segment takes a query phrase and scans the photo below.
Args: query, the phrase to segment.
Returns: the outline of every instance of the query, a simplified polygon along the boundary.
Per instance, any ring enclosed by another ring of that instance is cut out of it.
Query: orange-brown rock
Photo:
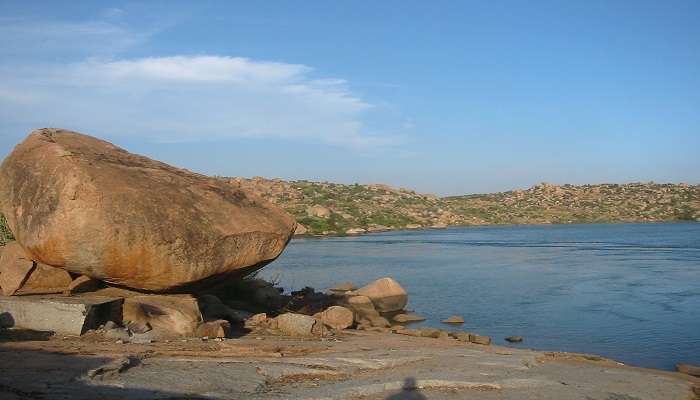
[[[295,230],[295,221],[288,213],[239,186],[181,169],[131,153],[97,138],[59,129],[41,129],[33,132],[13,150],[0,167],[0,207],[17,241],[34,260],[112,283],[140,289],[165,291],[210,278],[208,282],[252,272],[278,257]]]
[[[203,321],[196,298],[186,295],[144,295],[125,298],[123,306],[123,321],[148,323],[152,328],[151,337],[159,339],[175,337],[192,337],[196,335],[198,327]]]
[[[16,293],[21,295],[32,294],[42,294],[61,293],[67,289],[72,281],[70,274],[66,271],[62,269],[45,265],[41,263],[35,263],[34,267],[26,280]]]
[[[6,296],[11,296],[24,284],[34,266],[33,262],[18,243],[13,241],[4,246],[3,252],[0,257],[0,288],[2,288],[2,294]]]

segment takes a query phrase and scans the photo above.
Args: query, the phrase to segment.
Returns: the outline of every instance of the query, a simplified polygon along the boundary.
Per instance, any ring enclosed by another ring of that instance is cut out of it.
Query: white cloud
[[[144,42],[154,33],[150,31],[135,31],[125,26],[104,20],[79,21],[79,22],[41,20],[26,18],[0,18],[0,54],[32,58],[81,56],[86,54],[97,55],[110,55],[120,52]]]
[[[393,143],[397,139],[385,134],[370,131],[364,121],[373,107],[349,90],[347,81],[340,79],[316,79],[311,68],[304,65],[252,60],[247,58],[203,55],[191,56],[155,57],[106,61],[94,59],[72,64],[37,66],[21,70],[3,69],[0,84],[0,118],[24,118],[35,122],[36,126],[57,126],[80,130],[97,135],[137,135],[163,141],[184,141],[210,139],[227,139],[244,137],[302,139],[353,147],[379,146]]]

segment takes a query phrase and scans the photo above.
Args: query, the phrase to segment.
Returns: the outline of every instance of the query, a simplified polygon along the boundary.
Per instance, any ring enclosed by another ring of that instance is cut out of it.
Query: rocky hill
[[[643,183],[584,185],[580,186],[568,185],[539,184],[528,189],[488,194],[479,194],[439,198],[433,195],[416,193],[412,190],[392,188],[386,185],[348,185],[324,182],[271,180],[257,177],[252,179],[236,178],[223,178],[231,183],[252,189],[281,206],[294,215],[301,226],[298,233],[315,235],[352,234],[399,229],[442,228],[449,226],[497,224],[531,224],[617,222],[648,222],[690,220],[700,220],[700,185]]]
[[[591,223],[599,222],[651,222],[693,220],[700,221],[700,185],[640,183],[584,185],[558,185],[543,183],[527,189],[487,194],[477,194],[439,198],[433,195],[377,184],[367,185],[304,181],[289,181],[256,177],[251,179],[239,178],[220,178],[230,183],[246,187],[254,190],[294,215],[299,223],[298,234],[317,235],[343,235],[401,229],[444,228],[449,226],[507,224]],[[11,236],[0,214],[0,246]]]

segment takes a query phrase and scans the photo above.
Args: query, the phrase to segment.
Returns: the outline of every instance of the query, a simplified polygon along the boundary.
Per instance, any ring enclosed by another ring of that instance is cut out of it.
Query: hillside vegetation
[[[339,235],[398,229],[439,228],[450,226],[500,224],[532,224],[618,222],[650,222],[692,220],[700,220],[700,185],[643,183],[584,185],[556,185],[543,183],[527,189],[488,194],[480,194],[440,198],[406,189],[399,189],[384,185],[348,185],[324,182],[271,180],[257,177],[252,179],[227,178],[230,182],[253,190],[292,213],[302,226],[298,233],[316,235]]]

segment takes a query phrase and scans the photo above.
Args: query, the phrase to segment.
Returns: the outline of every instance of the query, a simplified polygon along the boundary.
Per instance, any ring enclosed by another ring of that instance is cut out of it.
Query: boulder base
[[[0,208],[18,243],[23,247],[30,259],[115,284],[154,291],[166,291],[210,278],[206,283],[233,275],[238,276],[252,272],[278,257],[295,230],[295,221],[289,214],[251,192],[233,184],[180,169],[126,151],[109,143],[87,135],[59,129],[41,129],[33,132],[11,152],[0,167]]]

